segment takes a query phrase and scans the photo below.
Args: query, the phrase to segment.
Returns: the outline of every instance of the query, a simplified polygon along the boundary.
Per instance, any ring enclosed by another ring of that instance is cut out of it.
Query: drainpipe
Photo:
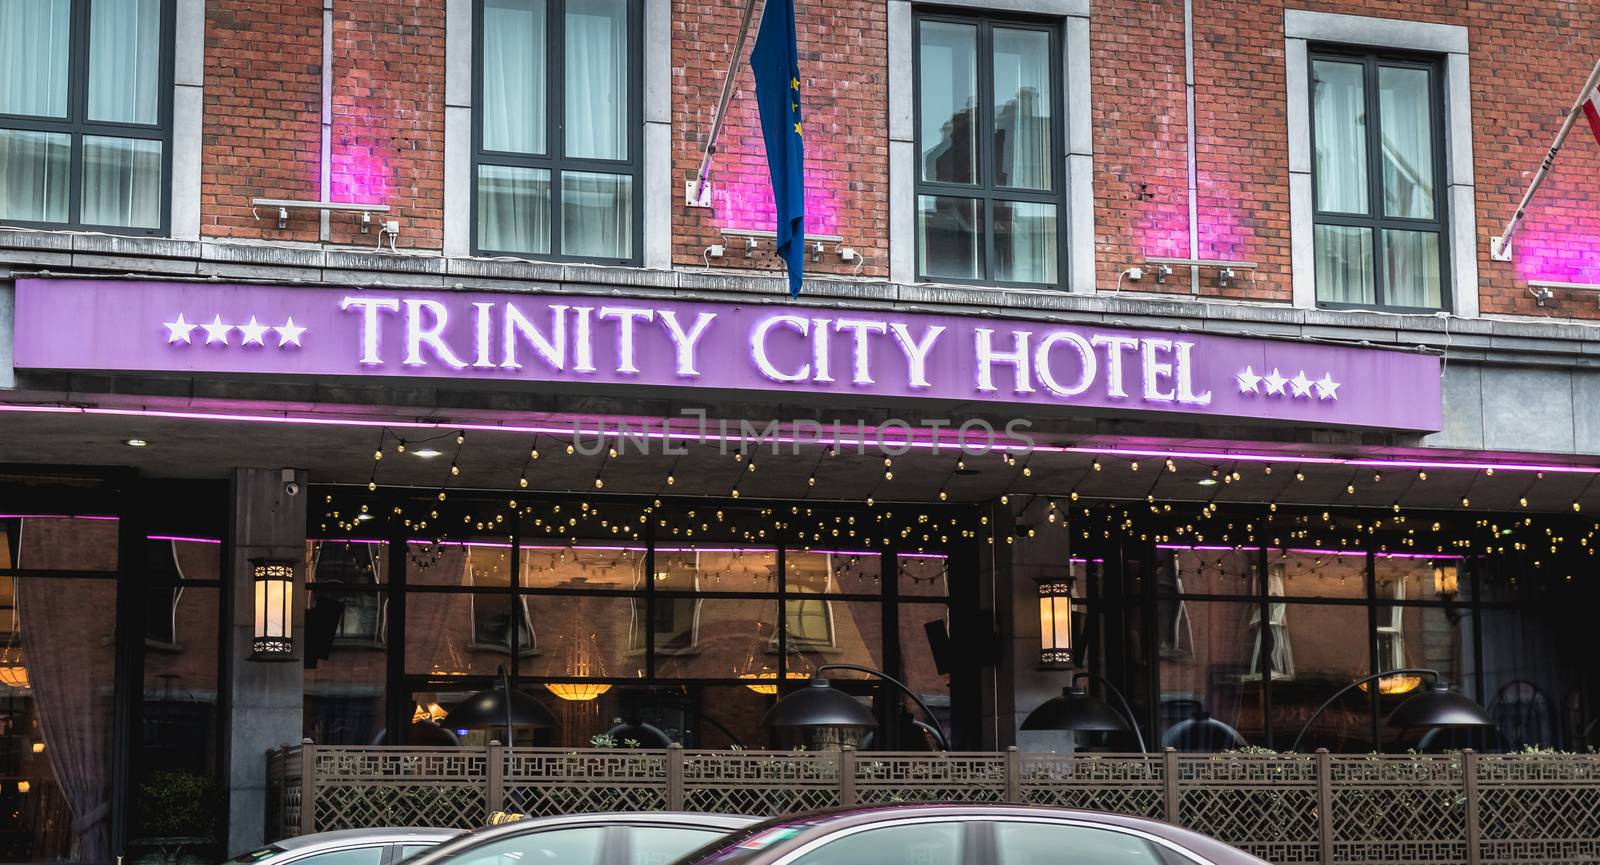
[[[1199,259],[1198,242],[1196,148],[1194,49],[1193,0],[1184,0],[1183,12],[1186,114],[1186,160],[1187,180],[1188,256],[1191,260]],[[1199,295],[1199,267],[1189,266],[1191,294]]]
[[[333,0],[323,0],[322,7],[321,107],[320,144],[319,200],[324,202],[331,201],[331,146],[332,124],[333,54]],[[330,241],[330,212],[324,208],[319,211],[319,237],[322,242]]]

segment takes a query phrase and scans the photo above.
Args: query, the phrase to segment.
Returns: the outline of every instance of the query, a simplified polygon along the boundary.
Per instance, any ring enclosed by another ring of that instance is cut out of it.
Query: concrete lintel
[[[1309,40],[1417,51],[1465,54],[1468,50],[1468,27],[1407,20],[1291,9],[1284,12],[1285,37]]]
[[[1090,16],[1091,0],[909,0],[890,0],[890,5],[909,5],[913,3],[954,7],[964,7],[996,11],[1016,12],[1029,14],[1086,18]]]

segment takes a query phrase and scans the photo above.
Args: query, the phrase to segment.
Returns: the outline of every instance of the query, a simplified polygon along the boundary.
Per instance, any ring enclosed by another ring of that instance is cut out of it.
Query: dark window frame
[[[1049,56],[1053,59],[1064,57],[1064,29],[1060,20],[1009,16],[1001,14],[977,15],[938,10],[917,11],[912,20],[913,191],[910,206],[917,281],[1024,288],[1064,288],[1069,268],[1065,116],[1068,110],[1062,62],[1050,63],[1052,93],[1050,130],[1052,138],[1051,191],[1001,186],[994,183],[994,129],[996,121],[993,88],[993,28],[1044,31],[1050,38]],[[921,49],[922,23],[932,21],[977,27],[977,94],[978,98],[977,183],[968,184],[923,180]],[[995,203],[1016,202],[1050,204],[1056,207],[1056,276],[1054,282],[1025,282],[993,279],[995,256]],[[927,275],[921,269],[924,240],[917,224],[922,196],[958,197],[977,200],[982,233],[980,269],[983,275],[975,279]]]
[[[1431,313],[1452,311],[1454,290],[1450,248],[1450,226],[1444,114],[1444,60],[1443,56],[1391,51],[1376,51],[1337,45],[1313,45],[1307,54],[1307,111],[1310,155],[1313,162],[1311,171],[1314,251],[1316,226],[1324,225],[1366,228],[1372,232],[1374,303],[1358,303],[1324,300],[1318,287],[1315,305],[1324,309],[1378,309],[1390,311]],[[1385,67],[1428,70],[1430,83],[1432,150],[1434,173],[1434,219],[1387,216],[1383,212],[1383,163],[1381,147],[1382,116],[1379,95],[1379,69]],[[1366,122],[1366,159],[1369,213],[1365,215],[1319,210],[1318,205],[1318,184],[1315,158],[1317,137],[1315,111],[1315,64],[1322,61],[1362,64]],[[1439,238],[1440,305],[1436,308],[1398,305],[1385,303],[1384,230],[1433,231]]]
[[[70,138],[68,201],[68,219],[64,222],[38,221],[0,218],[0,225],[50,230],[77,230],[129,236],[167,237],[171,234],[175,21],[175,0],[162,0],[161,11],[157,123],[150,124],[88,120],[89,32],[92,0],[71,0],[69,43],[67,113],[63,119],[24,115],[0,114],[0,129],[65,134]],[[159,141],[162,145],[161,218],[158,227],[117,226],[82,222],[84,135]]]
[[[473,0],[472,106],[472,153],[470,179],[470,246],[474,256],[505,257],[537,261],[570,262],[636,266],[642,263],[644,178],[643,173],[643,2],[628,0],[628,38],[627,55],[630,59],[627,122],[628,159],[618,160],[568,158],[564,154],[564,29],[566,0],[545,0],[546,78],[546,153],[539,155],[484,150],[483,143],[483,46],[484,0]],[[548,170],[550,189],[550,253],[532,253],[482,247],[479,239],[480,168],[485,165]],[[621,174],[632,177],[631,256],[618,258],[569,255],[562,251],[561,174],[568,171]]]

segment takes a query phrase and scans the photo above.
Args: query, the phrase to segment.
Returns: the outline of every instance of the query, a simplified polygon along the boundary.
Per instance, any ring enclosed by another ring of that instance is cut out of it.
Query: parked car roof
[[[854,806],[775,817],[752,825],[715,844],[704,847],[679,860],[678,865],[693,865],[736,862],[751,865],[770,862],[810,842],[843,829],[909,819],[967,817],[981,819],[1036,818],[1099,825],[1130,830],[1165,840],[1217,865],[1267,865],[1263,860],[1205,835],[1158,820],[1097,811],[1026,805],[951,803],[902,803],[871,806]]]
[[[519,820],[477,829],[454,838],[451,842],[421,853],[407,860],[408,865],[428,865],[449,858],[457,852],[502,838],[557,828],[569,828],[577,826],[624,826],[631,825],[703,828],[723,832],[732,832],[756,823],[759,818],[738,815],[688,812],[640,811],[636,812],[606,812],[523,818]]]
[[[440,829],[420,827],[379,827],[322,832],[282,839],[238,855],[230,861],[242,865],[289,854],[298,856],[328,849],[367,844],[441,844],[461,834],[463,830],[450,828]]]

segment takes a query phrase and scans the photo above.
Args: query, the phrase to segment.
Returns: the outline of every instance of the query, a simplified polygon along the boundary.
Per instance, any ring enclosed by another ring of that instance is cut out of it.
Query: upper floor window
[[[918,16],[916,30],[916,222],[918,279],[1040,285],[1057,284],[1064,253],[1058,214],[1063,208],[1062,143],[1059,30],[1055,27],[1021,22],[928,14]]]
[[[474,134],[474,250],[480,254],[637,264],[642,222],[640,179],[640,9],[637,0],[478,0],[476,22],[476,90]]]
[[[0,223],[30,226],[91,229],[121,233],[160,234],[167,230],[170,168],[172,7],[169,0],[0,0]]]
[[[1311,111],[1313,167],[1315,285],[1318,304],[1333,306],[1357,305],[1402,309],[1442,309],[1447,292],[1445,212],[1439,66],[1436,62],[1369,54],[1345,54],[1328,51],[1311,53]]]

